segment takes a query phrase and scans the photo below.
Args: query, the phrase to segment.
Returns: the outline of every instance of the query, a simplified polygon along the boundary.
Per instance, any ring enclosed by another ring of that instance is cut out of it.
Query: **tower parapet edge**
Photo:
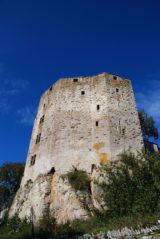
[[[143,142],[140,125],[132,88],[130,80],[119,76],[106,73],[103,73],[96,76],[64,78],[59,80],[46,91],[42,95],[34,125],[29,149],[27,159],[25,171],[22,183],[24,184],[30,179],[34,181],[38,175],[46,173],[53,169],[60,174],[67,172],[73,167],[91,172],[92,165],[99,165],[108,163],[111,160],[115,160],[122,151],[129,150],[134,153],[141,150],[143,146]]]

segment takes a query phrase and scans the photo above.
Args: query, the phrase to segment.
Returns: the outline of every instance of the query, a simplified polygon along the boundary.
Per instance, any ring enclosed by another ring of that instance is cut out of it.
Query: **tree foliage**
[[[113,163],[105,169],[107,173],[108,177],[108,182],[103,184],[104,196],[104,200],[108,208],[112,213],[120,216],[127,215],[137,214],[154,213],[155,211],[160,209],[160,156],[158,153],[150,154],[142,154],[137,157],[130,153],[123,153],[121,157],[120,161]]]
[[[148,116],[148,115],[144,110],[140,110],[142,111],[139,111],[139,117],[141,126],[144,139],[148,139],[149,137],[153,137],[154,139],[158,139],[159,137],[158,133],[158,129],[156,128],[154,119],[150,116]]]
[[[5,205],[5,203],[6,203],[8,199],[10,194],[9,190],[5,187],[4,186],[0,186],[0,207],[1,205]],[[1,210],[1,206],[0,208]]]
[[[24,164],[20,163],[6,163],[0,167],[0,210],[7,206],[8,204],[12,199],[18,189],[20,185],[21,179],[23,175],[24,169]]]

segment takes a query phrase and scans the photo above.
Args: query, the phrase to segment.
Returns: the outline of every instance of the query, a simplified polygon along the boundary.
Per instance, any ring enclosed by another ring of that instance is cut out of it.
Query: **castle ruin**
[[[74,168],[83,170],[91,175],[94,166],[98,167],[114,160],[118,159],[118,155],[124,151],[129,151],[136,153],[141,150],[144,144],[133,92],[130,80],[119,76],[106,73],[103,73],[96,76],[69,78],[64,78],[59,80],[42,95],[34,125],[28,153],[25,170],[21,185],[12,205],[9,213],[11,217],[16,213],[22,218],[29,215],[32,207],[38,220],[47,210],[53,213],[60,222],[77,218],[83,218],[87,217],[87,213],[81,206],[76,194],[67,183],[63,182],[63,180],[59,177]]]

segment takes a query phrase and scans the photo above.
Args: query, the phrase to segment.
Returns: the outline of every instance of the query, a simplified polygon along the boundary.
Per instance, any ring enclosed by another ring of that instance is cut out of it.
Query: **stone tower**
[[[37,209],[34,202],[29,198],[34,196],[36,200],[41,200],[41,204],[46,205],[42,199],[38,196],[36,197],[35,192],[39,195],[39,183],[36,183],[38,178],[43,175],[60,175],[64,174],[73,168],[82,169],[92,174],[93,166],[100,166],[118,158],[118,155],[125,150],[129,150],[134,153],[141,150],[143,146],[143,142],[140,125],[133,92],[130,80],[122,77],[106,73],[103,73],[96,76],[69,78],[60,79],[43,94],[41,98],[36,118],[34,124],[25,170],[21,185],[21,195],[24,193],[26,185],[31,185],[27,196],[23,195],[27,201],[21,205],[18,204],[18,200],[20,201],[21,196],[16,196],[10,211],[11,216],[17,211],[22,218],[27,214],[27,207],[35,207],[35,213]],[[50,195],[52,190],[50,185],[52,180],[43,178],[41,186],[45,182],[43,194],[47,187]],[[47,205],[51,205],[51,197],[48,197]]]

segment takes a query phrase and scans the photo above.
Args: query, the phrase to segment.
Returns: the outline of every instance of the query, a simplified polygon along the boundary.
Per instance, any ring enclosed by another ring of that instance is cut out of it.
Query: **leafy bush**
[[[75,171],[71,171],[67,173],[67,175],[69,182],[73,188],[77,191],[79,190],[82,191],[89,191],[90,187],[90,181],[88,176],[86,172],[82,170],[73,170]]]
[[[44,216],[39,222],[37,226],[34,226],[34,234],[32,230],[32,224],[26,220],[22,220],[20,219],[16,216],[11,219],[6,219],[0,226],[0,238],[3,239],[29,239],[33,238],[33,233],[34,235],[34,238],[41,239],[48,239],[55,238],[56,234],[56,223],[54,218],[53,218],[49,215],[44,215]]]
[[[45,214],[47,215],[44,215],[42,219],[40,219],[37,227],[36,228],[36,235],[38,239],[42,238],[43,239],[52,238],[52,236],[55,236],[56,232],[56,222],[55,218],[49,215],[49,214]]]
[[[82,235],[84,232],[82,228],[79,226],[81,226],[81,222],[80,221],[76,221],[71,223],[70,222],[64,223],[66,224],[58,225],[57,227],[56,234],[55,238],[57,239],[66,238],[75,238],[75,236],[80,235]]]
[[[11,219],[6,219],[0,226],[0,238],[3,239],[31,239],[31,227],[30,223],[29,223],[25,220],[21,220],[16,216]]]
[[[130,153],[123,153],[120,157],[120,161],[112,163],[110,167],[105,168],[108,176],[108,182],[102,185],[104,192],[104,200],[109,210],[114,214],[120,216],[124,215],[139,214],[153,213],[160,208],[160,156],[158,153],[150,154],[141,154],[137,157]]]

